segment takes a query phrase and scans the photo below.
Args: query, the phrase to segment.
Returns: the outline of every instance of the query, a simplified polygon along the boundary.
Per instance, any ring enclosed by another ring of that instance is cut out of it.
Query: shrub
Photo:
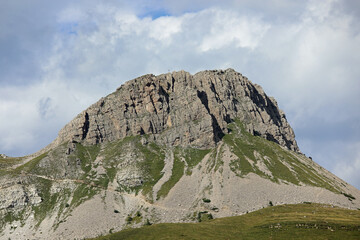
[[[351,201],[357,199],[355,197],[350,194],[345,193],[341,193]]]
[[[150,219],[146,219],[145,225],[148,226],[152,225],[149,220]]]
[[[199,212],[197,218],[199,223],[200,222],[208,221],[212,219],[213,219],[213,218],[212,214],[207,212],[208,211],[202,211],[204,212]]]
[[[204,201],[202,202],[209,203],[212,201],[209,199],[205,198],[201,199]]]
[[[114,212],[115,213],[119,213],[119,211],[115,209]]]
[[[127,216],[126,220],[127,224],[130,224],[132,222],[133,218],[131,216]]]
[[[269,201],[269,206],[273,206],[273,205],[272,201]]]

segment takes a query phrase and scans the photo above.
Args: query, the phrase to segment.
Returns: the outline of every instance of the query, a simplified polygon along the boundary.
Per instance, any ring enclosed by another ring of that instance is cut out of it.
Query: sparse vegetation
[[[76,145],[76,155],[78,159],[79,157],[81,164],[81,169],[85,172],[85,176],[84,177],[89,173],[92,168],[92,164],[96,158],[99,153],[100,149],[100,145],[99,144],[87,146],[84,146],[78,143]]]
[[[126,219],[127,224],[131,224],[133,220],[133,218],[131,216],[127,216]]]
[[[186,173],[187,175],[191,175],[192,173],[192,169],[199,164],[204,157],[212,150],[210,149],[202,149],[190,148],[186,148],[181,151],[181,154],[184,158],[187,163],[187,167]]]
[[[145,224],[143,225],[148,226],[149,226],[153,224],[148,220],[150,219],[146,219]]]
[[[36,168],[36,167],[42,159],[43,159],[47,156],[48,152],[46,152],[33,159],[22,165],[16,168],[13,172],[13,173],[18,174],[22,172],[23,171],[27,172],[31,172],[32,170]]]
[[[142,215],[140,211],[138,211],[132,216],[133,215],[128,215],[125,220],[126,220],[127,224],[135,224],[133,223],[137,224],[141,222],[142,220]]]
[[[59,193],[55,193],[51,194],[50,191],[52,185],[52,181],[45,179],[41,178],[37,178],[37,187],[39,190],[39,194],[42,200],[40,204],[36,206],[32,206],[32,211],[33,209],[35,220],[37,221],[37,225],[38,227],[43,220],[44,220],[48,213],[49,215],[56,205],[57,201],[59,197]]]
[[[144,160],[137,162],[139,167],[143,172],[145,176],[145,181],[142,187],[142,192],[144,196],[148,196],[150,201],[152,201],[152,189],[155,184],[159,181],[163,174],[161,172],[164,166],[164,160],[165,156],[163,151],[159,146],[154,143],[147,144],[146,146],[141,145],[141,143],[137,141],[137,146],[140,151],[144,156]]]
[[[341,193],[351,201],[357,199],[355,197],[350,194],[344,193],[345,192]]]
[[[204,198],[202,199],[204,203],[210,203],[211,201],[211,200],[207,198]]]
[[[197,218],[198,222],[205,222],[213,219],[213,218],[212,214],[207,212],[208,211],[202,211],[204,212],[199,212]]]
[[[340,192],[331,184],[332,180],[320,175],[313,169],[301,162],[286,150],[283,149],[277,144],[257,136],[252,135],[246,131],[241,122],[236,120],[236,121],[230,124],[231,133],[224,136],[224,142],[230,146],[233,153],[238,156],[238,159],[231,162],[230,165],[231,170],[240,177],[245,177],[248,173],[252,172],[262,177],[267,178],[274,182],[284,181],[298,185],[302,182],[306,184],[325,188],[336,193]],[[254,154],[255,151],[259,153],[263,162],[272,175],[271,176],[260,170],[261,169],[257,166],[258,158]]]
[[[207,165],[207,171],[208,173],[212,171],[212,170],[216,172],[216,171],[220,170],[218,171],[222,172],[222,167],[224,163],[221,157],[223,153],[223,149],[224,145],[222,144],[220,147],[219,152],[217,148],[211,150],[211,154],[208,160]]]
[[[4,158],[0,156],[0,169],[4,169],[9,168],[15,165],[16,164],[18,164],[22,162],[24,158],[20,157],[17,158],[9,157]]]
[[[172,174],[169,180],[163,184],[157,194],[157,198],[160,199],[160,197],[166,197],[169,192],[174,185],[178,182],[183,175],[184,173],[184,161],[183,163],[180,159],[177,151],[175,151],[174,156],[174,161],[172,170]]]
[[[74,192],[72,200],[70,204],[71,207],[75,207],[78,206],[85,201],[92,198],[97,192],[98,189],[97,189],[89,184],[81,183],[79,183]]]

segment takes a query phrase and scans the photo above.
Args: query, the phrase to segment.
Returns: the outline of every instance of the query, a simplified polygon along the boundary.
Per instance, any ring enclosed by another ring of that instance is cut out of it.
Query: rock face
[[[265,94],[261,87],[253,84],[245,77],[231,69],[223,71],[205,71],[192,75],[184,71],[170,73],[157,76],[151,75],[146,75],[130,81],[119,87],[117,91],[102,99],[84,111],[62,129],[54,143],[54,145],[67,141],[82,142],[89,144],[93,144],[121,139],[127,136],[132,136],[144,134],[151,134],[158,143],[165,144],[169,146],[194,146],[202,148],[214,147],[228,131],[227,125],[235,119],[241,120],[250,133],[275,142],[293,151],[299,151],[293,131],[289,125],[283,112],[279,109],[275,100]]]
[[[253,84],[245,77],[231,69],[223,71],[205,71],[192,75],[183,71],[156,76],[146,75],[130,81],[118,88],[115,92],[100,100],[81,113],[61,130],[57,138],[45,148],[30,156],[15,158],[0,155],[0,239],[84,239],[150,223],[173,222],[195,222],[202,219],[202,214],[216,218],[238,215],[266,207],[271,203],[275,205],[308,202],[324,203],[354,209],[360,208],[360,191],[330,173],[301,153],[296,143],[294,133],[274,99],[266,95],[260,86]]]
[[[4,189],[3,191],[0,191],[0,210],[8,208],[19,208],[23,207],[27,205],[36,205],[42,202],[41,198],[38,194],[35,187],[33,186],[26,188],[23,185],[17,184]]]

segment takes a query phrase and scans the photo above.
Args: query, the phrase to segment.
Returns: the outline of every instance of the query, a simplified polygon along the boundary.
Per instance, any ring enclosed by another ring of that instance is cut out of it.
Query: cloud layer
[[[355,173],[360,171],[359,159],[360,125],[360,86],[359,79],[360,47],[359,6],[353,1],[266,1],[220,1],[154,1],[87,1],[81,2],[63,1],[55,6],[39,0],[33,4],[1,2],[0,13],[0,112],[0,152],[16,156],[35,152],[52,141],[60,129],[78,113],[103,96],[113,91],[125,81],[147,73],[157,74],[183,69],[192,73],[202,70],[232,67],[263,87],[268,94],[274,96],[284,110],[295,131],[301,150],[323,166],[359,188],[360,180]]]

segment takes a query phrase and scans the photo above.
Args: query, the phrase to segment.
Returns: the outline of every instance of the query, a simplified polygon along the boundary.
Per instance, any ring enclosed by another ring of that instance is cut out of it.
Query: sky
[[[266,1],[254,0],[181,0],[135,0],[129,1],[117,0],[80,0],[76,1],[20,0],[14,1],[0,0],[0,152],[12,156],[20,156],[36,152],[54,140],[61,128],[79,113],[100,98],[109,94],[126,81],[148,73],[159,74],[183,69],[193,74],[202,70],[232,68],[246,76],[254,83],[261,85],[269,96],[275,97],[295,132],[298,144],[302,152],[333,173],[360,189],[360,5],[360,1],[344,0],[270,0]]]

